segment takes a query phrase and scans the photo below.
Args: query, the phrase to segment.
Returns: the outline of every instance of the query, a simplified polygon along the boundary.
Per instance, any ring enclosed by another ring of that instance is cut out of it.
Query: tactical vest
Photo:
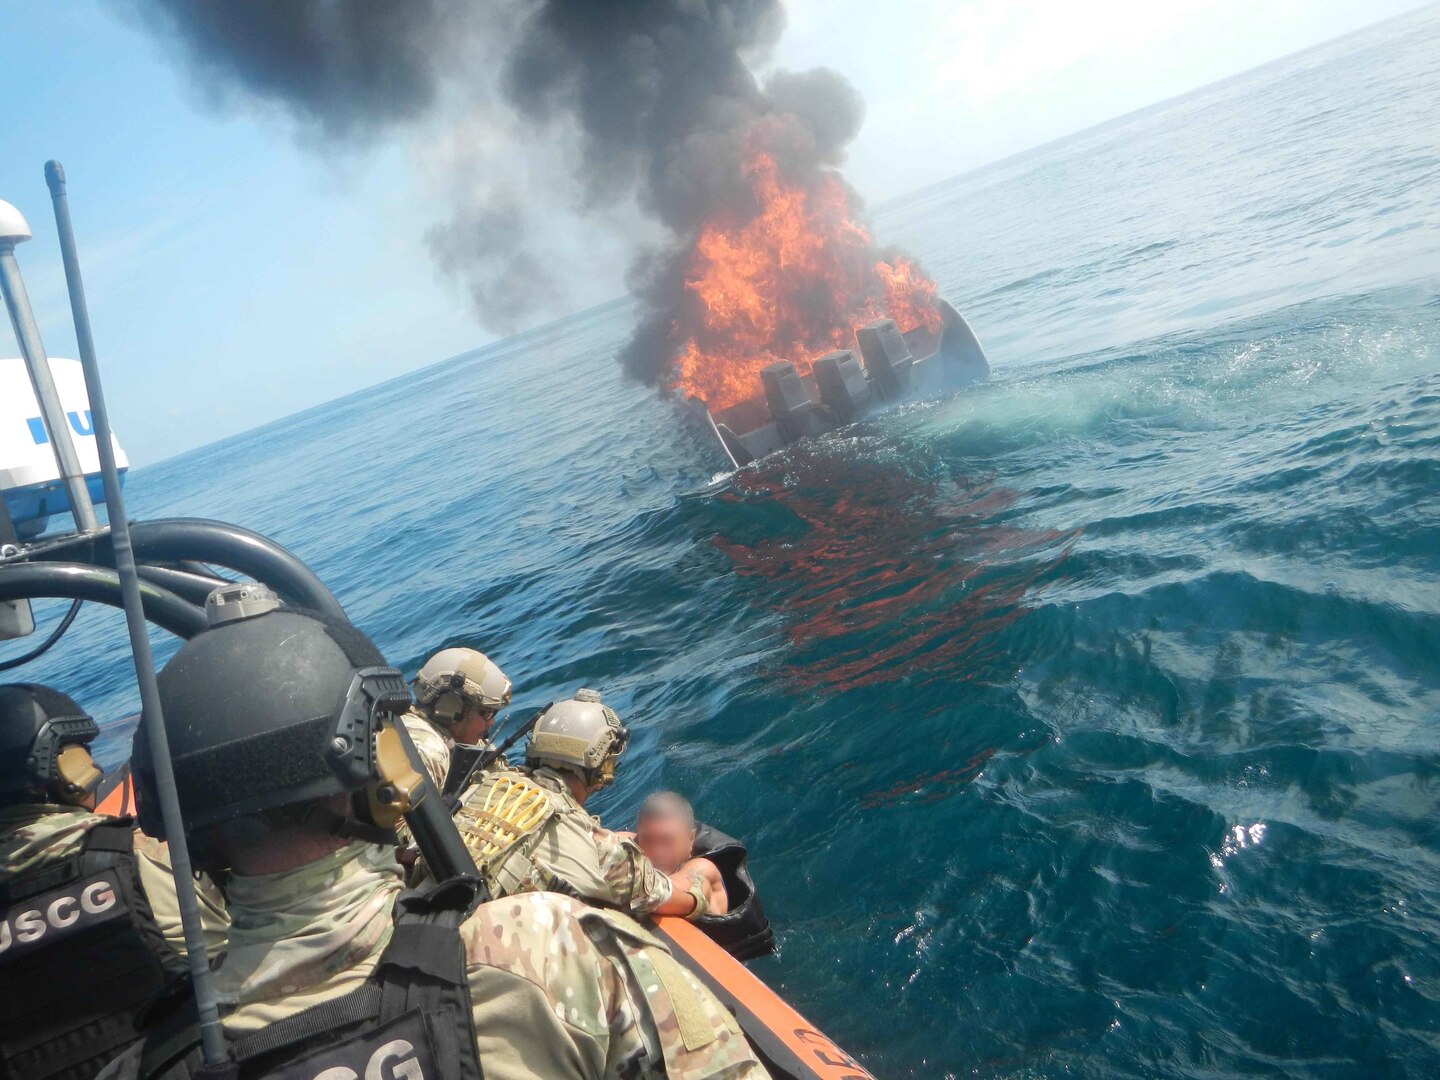
[[[725,885],[730,910],[724,915],[704,915],[692,920],[700,930],[742,962],[776,952],[775,939],[747,866],[748,853],[743,843],[703,823],[698,825],[691,856],[707,858],[717,865]]]
[[[188,998],[167,1016],[153,1017],[137,1073],[146,1080],[175,1080],[219,1076],[231,1080],[356,1080],[376,1078],[416,1080],[484,1080],[477,1049],[463,943],[456,930],[475,903],[474,887],[459,882],[423,893],[406,892],[397,899],[394,933],[369,980],[360,988],[228,1042],[232,1062],[218,1071],[205,1070],[196,1033],[194,1001]]]
[[[542,840],[545,827],[558,814],[569,811],[562,796],[537,783],[530,775],[516,770],[487,774],[478,788],[458,810],[455,820],[491,897],[496,899],[524,891],[552,891],[579,897],[578,890],[538,863],[534,854]]]
[[[144,1004],[187,969],[183,958],[167,944],[154,919],[142,888],[133,850],[133,824],[122,819],[90,827],[80,853],[0,886],[0,1076],[22,1080],[91,1080],[99,1068],[139,1038],[134,1020]]]

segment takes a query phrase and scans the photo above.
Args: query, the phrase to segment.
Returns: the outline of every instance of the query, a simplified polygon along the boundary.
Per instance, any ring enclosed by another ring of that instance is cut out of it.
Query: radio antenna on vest
[[[203,1057],[207,1066],[223,1066],[228,1057],[206,951],[193,874],[165,728],[135,560],[87,308],[71,222],[64,171],[59,162],[51,160],[45,166],[45,175],[52,197],[61,250],[102,475],[115,566],[120,581],[128,631],[142,706],[142,724],[155,774],[155,786],[166,831],[197,1012]]]

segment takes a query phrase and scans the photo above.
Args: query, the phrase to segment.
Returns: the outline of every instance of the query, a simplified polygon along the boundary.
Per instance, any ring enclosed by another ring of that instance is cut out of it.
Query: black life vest
[[[776,952],[775,939],[747,866],[748,852],[741,842],[708,825],[698,823],[692,857],[704,857],[715,863],[725,884],[729,908],[725,915],[705,915],[693,920],[697,927],[739,960],[746,961]]]
[[[411,1080],[484,1080],[477,1050],[464,950],[457,928],[474,905],[474,887],[462,882],[423,892],[408,892],[396,899],[396,928],[370,979],[357,990],[270,1024],[257,1032],[229,1041],[230,1064],[214,1071],[204,1068],[196,1028],[194,1002],[188,995],[165,1015],[153,1015],[136,1075],[147,1080],[180,1080],[216,1076],[231,1080],[314,1080],[326,1078],[404,1077]]]
[[[100,1067],[140,1038],[134,1020],[147,1001],[187,969],[183,958],[165,942],[143,891],[133,849],[133,824],[125,818],[90,827],[80,853],[0,886],[0,1076],[22,1080],[91,1080]]]

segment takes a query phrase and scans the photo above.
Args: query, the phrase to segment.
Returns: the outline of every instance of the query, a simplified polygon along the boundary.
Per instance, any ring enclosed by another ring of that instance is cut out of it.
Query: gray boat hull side
[[[990,364],[977,336],[962,315],[948,301],[941,299],[939,303],[943,326],[939,347],[932,362],[943,368],[945,383],[956,388],[988,381],[991,371]]]
[[[768,384],[762,379],[761,394],[713,414],[699,400],[689,402],[732,466],[743,466],[795,441],[844,426],[888,404],[948,392],[989,381],[990,363],[972,327],[948,301],[937,301],[943,324],[938,334],[921,326],[899,335],[887,319],[857,329],[857,343],[865,357],[865,380],[868,386],[859,400],[851,388],[846,402],[833,401],[845,381],[831,377],[823,394],[814,374],[797,375],[790,364],[781,362],[767,369]],[[843,349],[817,361],[817,370],[853,354]],[[854,359],[841,361],[842,366],[855,367]]]

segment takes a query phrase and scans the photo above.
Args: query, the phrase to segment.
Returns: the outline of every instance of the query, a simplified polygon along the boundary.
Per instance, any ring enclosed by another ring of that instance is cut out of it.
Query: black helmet
[[[0,803],[35,802],[49,801],[78,804],[97,789],[103,774],[91,761],[87,747],[100,733],[97,724],[74,700],[57,690],[38,684],[13,684],[0,686]]]
[[[187,642],[161,671],[158,684],[183,818],[188,831],[264,811],[358,790],[376,778],[377,741],[386,717],[403,712],[412,702],[401,672],[388,666],[370,639],[354,628],[290,610],[227,611],[220,607],[211,627]],[[165,838],[146,739],[137,734],[133,760],[141,825],[151,836]]]

